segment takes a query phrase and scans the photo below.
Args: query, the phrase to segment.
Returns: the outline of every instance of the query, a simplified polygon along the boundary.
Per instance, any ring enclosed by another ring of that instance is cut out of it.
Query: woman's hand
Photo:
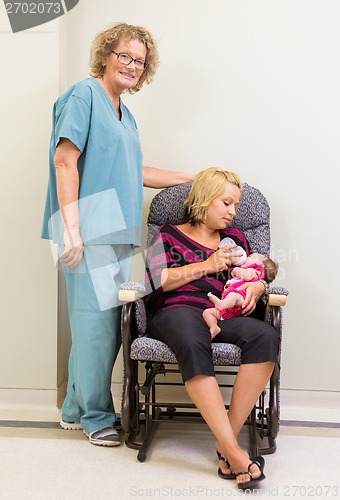
[[[237,245],[226,245],[210,255],[210,257],[206,260],[178,267],[166,268],[162,270],[161,279],[161,284],[164,292],[168,292],[176,289],[188,283],[210,274],[215,274],[222,271],[226,271],[232,264],[234,260],[238,260],[241,255],[240,253],[227,251],[231,248],[235,247]]]
[[[75,267],[82,260],[84,248],[82,240],[78,229],[66,229],[64,233],[64,246],[65,244],[64,253],[61,255],[60,260],[64,265],[66,267]]]
[[[209,269],[206,274],[213,274],[218,272],[227,270],[230,266],[242,256],[242,253],[238,252],[231,252],[230,249],[236,247],[236,245],[225,245],[212,254],[205,262],[207,263]]]
[[[255,309],[258,301],[263,294],[265,290],[264,284],[260,282],[248,282],[238,287],[239,291],[240,290],[246,289],[246,296],[242,305],[243,311],[243,316],[247,316],[252,313]]]

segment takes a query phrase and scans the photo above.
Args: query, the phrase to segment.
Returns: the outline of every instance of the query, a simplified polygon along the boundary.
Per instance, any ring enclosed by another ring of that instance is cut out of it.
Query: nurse
[[[111,394],[111,382],[112,370],[121,344],[120,321],[121,308],[117,297],[120,284],[129,280],[134,248],[140,245],[142,214],[142,186],[161,188],[191,181],[192,175],[142,166],[142,154],[137,127],[133,116],[120,97],[123,92],[135,93],[152,81],[159,63],[156,42],[148,30],[143,27],[119,23],[98,34],[93,41],[90,59],[90,76],[72,86],[54,103],[49,158],[49,179],[42,234],[42,238],[51,240],[59,245],[60,262],[65,272],[68,305],[72,338],[67,393],[62,409],[61,427],[65,429],[82,429],[93,445],[116,446],[120,444],[119,436],[114,426],[116,417]]]

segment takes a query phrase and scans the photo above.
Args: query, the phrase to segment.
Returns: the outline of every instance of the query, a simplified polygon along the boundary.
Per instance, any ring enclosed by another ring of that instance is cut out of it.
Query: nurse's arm
[[[56,169],[57,196],[65,228],[64,238],[65,250],[61,259],[65,266],[73,267],[79,263],[82,258],[83,250],[83,243],[80,235],[79,226],[79,212],[78,208],[79,188],[79,175],[77,165],[81,153],[74,143],[63,137],[57,146],[54,161]]]
[[[146,187],[160,189],[192,181],[195,175],[191,173],[165,170],[146,166],[143,166],[143,185]]]

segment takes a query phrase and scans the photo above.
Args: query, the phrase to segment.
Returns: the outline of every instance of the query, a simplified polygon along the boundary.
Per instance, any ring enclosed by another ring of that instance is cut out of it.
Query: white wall
[[[59,76],[57,23],[54,22],[26,32],[12,34],[3,4],[0,10],[0,52],[1,68],[0,97],[1,103],[0,126],[1,147],[0,166],[1,170],[0,197],[1,229],[1,249],[0,352],[0,388],[55,389],[57,373],[56,279],[49,243],[40,241],[40,232],[46,192],[48,147],[51,119],[51,103],[58,93],[58,80]]]
[[[58,21],[39,27],[45,33],[0,34],[2,69],[0,122],[2,142],[1,167],[2,171],[1,198],[3,219],[1,258],[3,265],[2,280],[0,362],[0,387],[52,388],[57,386],[56,289],[56,274],[47,244],[39,239],[47,176],[47,154],[52,104],[58,93],[59,66],[61,91],[87,74],[90,44],[95,34],[112,22],[123,21],[147,26],[159,41],[161,65],[153,83],[136,95],[123,97],[138,122],[146,164],[165,168],[198,171],[214,164],[238,172],[245,181],[260,188],[267,196],[272,209],[272,235],[273,257],[281,262],[281,275],[276,284],[289,288],[290,294],[284,314],[284,335],[282,373],[282,388],[339,391],[339,379],[335,371],[340,344],[336,294],[339,271],[335,265],[331,272],[322,272],[322,265],[331,261],[339,245],[339,206],[335,179],[340,157],[338,134],[340,117],[340,4],[335,0],[211,0],[205,3],[194,0],[160,2],[156,0],[100,1],[81,0],[74,9],[60,20],[60,65],[58,59]],[[145,211],[154,192],[145,189]],[[117,364],[113,379],[121,381],[121,364]],[[334,251],[328,250],[326,239],[333,243]],[[1,29],[9,30],[4,16]],[[135,275],[142,273],[136,266]]]
[[[329,293],[340,276],[339,269],[335,266],[331,275],[322,271],[322,264],[334,256],[323,243],[326,239],[333,243],[335,250],[339,246],[337,186],[333,179],[340,159],[340,143],[338,136],[340,117],[340,6],[339,2],[326,0],[247,0],[240,2],[229,0],[215,0],[200,2],[193,0],[162,2],[155,0],[101,1],[100,7],[89,0],[83,0],[68,16],[69,50],[68,84],[87,75],[88,49],[95,34],[112,22],[123,21],[147,26],[159,40],[161,65],[153,83],[134,96],[126,95],[124,99],[136,117],[142,140],[145,164],[165,168],[198,171],[214,164],[238,172],[245,181],[260,188],[267,196],[271,206],[273,256],[281,262],[281,277],[276,283],[290,289],[290,294],[284,317],[285,321],[282,370],[282,387],[296,389],[339,390],[339,378],[334,375],[340,344],[336,294]],[[146,193],[146,206],[153,193],[149,189]],[[322,273],[322,287],[317,278],[317,273]]]

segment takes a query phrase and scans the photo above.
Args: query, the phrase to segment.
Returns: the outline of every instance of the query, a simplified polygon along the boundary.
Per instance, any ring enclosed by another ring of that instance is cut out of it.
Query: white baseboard
[[[8,389],[0,389],[0,420],[29,421],[58,421],[60,417],[60,393],[65,391],[59,391],[59,400],[57,390]],[[320,391],[281,390],[280,397],[280,416],[282,421],[340,423],[340,392]],[[174,398],[185,401],[188,400],[183,388],[174,388],[167,388],[166,399],[171,401]],[[116,411],[120,413],[122,390],[121,383],[112,383],[112,390]]]
[[[340,392],[332,391],[313,391],[291,390],[280,390],[280,420],[296,421],[340,423]]]
[[[6,389],[0,388],[0,420],[23,421],[43,421],[51,422],[59,420],[60,414],[57,404],[57,390],[19,389]]]

